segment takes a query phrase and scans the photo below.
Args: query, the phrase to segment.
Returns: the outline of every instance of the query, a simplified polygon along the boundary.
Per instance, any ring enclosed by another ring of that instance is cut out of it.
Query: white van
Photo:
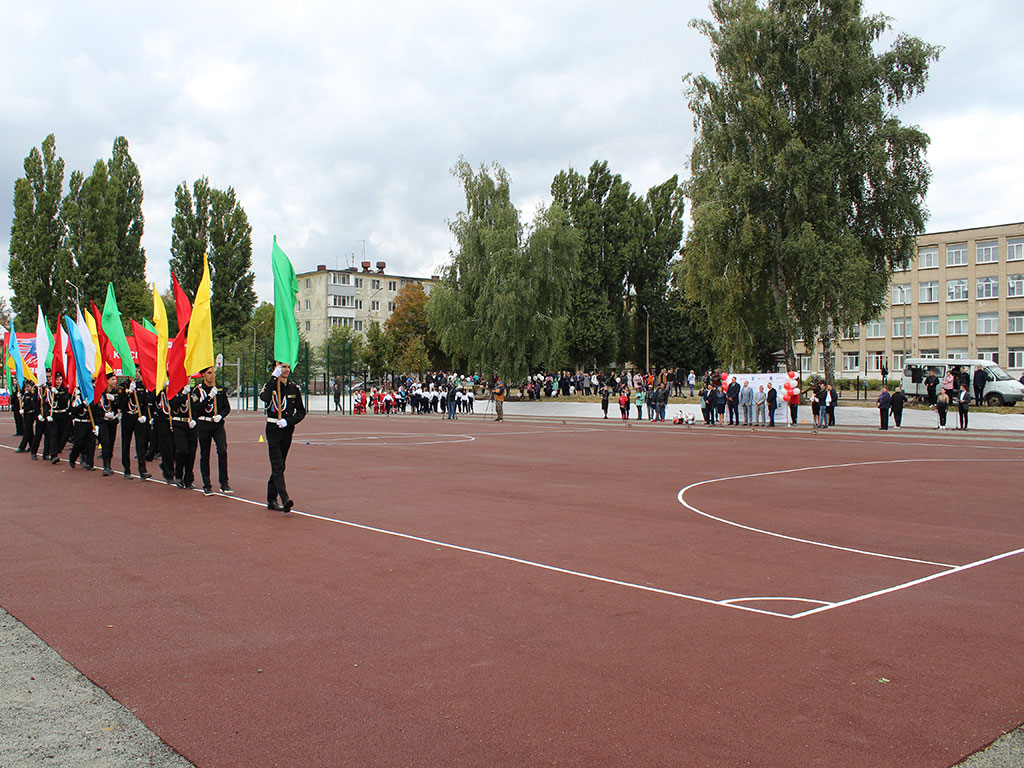
[[[954,373],[955,385],[958,390],[961,383],[966,383],[968,391],[974,396],[973,375],[978,364],[986,371],[988,378],[983,397],[984,404],[991,406],[1012,405],[1024,398],[1024,386],[999,366],[991,361],[978,359],[930,358],[908,358],[905,363],[901,383],[904,391],[908,397],[924,399],[927,394],[924,381],[932,370],[941,382],[948,370]]]

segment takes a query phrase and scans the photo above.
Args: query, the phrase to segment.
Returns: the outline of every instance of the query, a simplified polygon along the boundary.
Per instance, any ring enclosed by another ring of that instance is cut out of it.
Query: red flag
[[[185,292],[181,287],[172,271],[171,275],[173,285],[175,301],[175,306],[179,332],[187,326],[191,318],[192,306]]]
[[[51,382],[55,381],[56,374],[60,373],[65,385],[67,385],[67,376],[63,361],[64,355],[64,351],[61,316],[58,313],[56,328],[53,341],[53,358],[51,366]]]
[[[147,330],[132,319],[131,324],[135,345],[135,349],[138,359],[138,369],[141,375],[144,387],[148,390],[154,390],[156,385],[157,359],[157,334]]]
[[[65,384],[67,386],[69,393],[73,393],[77,385],[75,361],[70,337],[68,337],[65,346],[66,375]]]
[[[187,385],[189,377],[185,368],[185,357],[187,333],[187,327],[182,327],[174,338],[167,357],[168,369],[168,398],[173,398]]]
[[[107,390],[107,366],[116,371],[114,349],[102,328],[102,314],[94,302],[90,302],[92,310],[96,323],[102,361],[96,376],[96,384],[94,388],[94,403],[99,403],[103,395]]]

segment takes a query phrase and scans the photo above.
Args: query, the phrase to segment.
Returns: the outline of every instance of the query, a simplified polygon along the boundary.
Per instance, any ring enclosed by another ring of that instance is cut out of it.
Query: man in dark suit
[[[888,424],[891,401],[891,397],[885,385],[883,385],[877,400],[877,404],[880,416],[880,430],[888,430]]]
[[[772,382],[769,382],[766,398],[769,422],[768,427],[775,427],[775,413],[778,407],[778,393]]]
[[[974,372],[972,381],[974,393],[974,402],[980,404],[984,402],[984,391],[989,379],[988,375],[981,365],[977,365]]]
[[[741,388],[735,377],[733,377],[727,389],[726,393],[729,421],[729,425],[739,425],[739,398]]]

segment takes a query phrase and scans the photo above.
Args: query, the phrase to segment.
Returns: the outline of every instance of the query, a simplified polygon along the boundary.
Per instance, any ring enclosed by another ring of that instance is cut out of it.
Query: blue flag
[[[16,334],[14,324],[14,317],[10,318],[10,332],[8,336],[9,343],[7,353],[12,359],[14,363],[17,382],[19,391],[23,388],[25,376],[23,366],[23,359],[21,354],[20,347]]]
[[[75,361],[77,384],[83,400],[87,403],[91,403],[94,397],[94,391],[88,368],[86,364],[86,355],[84,345],[77,326],[70,318],[65,317],[65,325],[71,345],[73,357]]]

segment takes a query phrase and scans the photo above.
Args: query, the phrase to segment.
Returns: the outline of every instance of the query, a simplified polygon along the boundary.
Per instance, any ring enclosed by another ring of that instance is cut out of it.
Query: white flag
[[[91,378],[96,375],[96,364],[97,350],[92,338],[92,334],[82,315],[80,307],[76,307],[77,316],[76,319],[76,325],[82,338],[82,341],[85,352],[85,363]]]
[[[45,318],[42,312],[41,307],[37,305],[38,313],[36,331],[36,351],[37,357],[36,372],[38,385],[41,387],[46,385],[47,380],[46,375],[46,364],[50,345],[48,332]]]

